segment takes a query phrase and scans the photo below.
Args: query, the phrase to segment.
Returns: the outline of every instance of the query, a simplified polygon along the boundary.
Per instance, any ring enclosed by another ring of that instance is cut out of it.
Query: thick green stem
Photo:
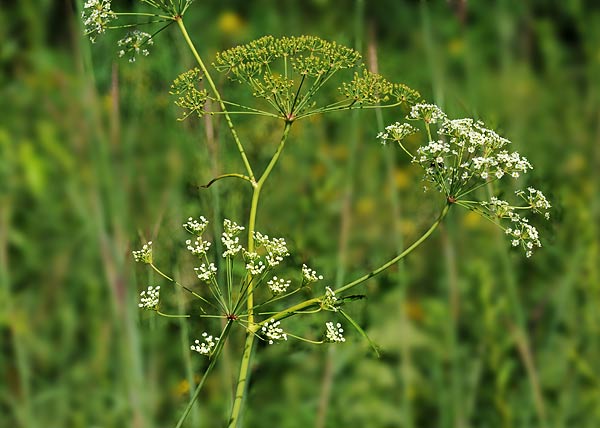
[[[204,75],[204,76],[215,96],[225,117],[228,126],[231,132],[246,169],[251,180],[256,181],[251,167],[245,152],[223,100],[213,80],[187,32],[181,17],[178,17],[176,21],[186,42],[191,50],[193,55],[200,67]]]
[[[242,358],[236,391],[229,424],[229,428],[235,428],[239,423],[242,405],[245,392],[255,336],[253,328],[254,322],[254,315],[253,282],[251,279],[247,292],[247,321],[249,325],[249,330],[246,337],[246,341]],[[262,187],[276,164],[282,152],[290,130],[292,122],[288,121],[285,125],[283,133],[277,150],[254,188],[248,225],[248,251],[254,251],[254,235],[258,205],[260,194]]]

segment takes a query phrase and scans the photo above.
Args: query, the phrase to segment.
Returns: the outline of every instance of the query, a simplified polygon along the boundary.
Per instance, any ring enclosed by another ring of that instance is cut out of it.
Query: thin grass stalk
[[[346,276],[349,241],[352,219],[352,204],[354,197],[355,184],[354,180],[356,169],[359,135],[361,131],[360,116],[358,111],[354,110],[352,114],[350,133],[349,157],[345,179],[346,183],[343,197],[338,244],[338,253],[335,284],[337,289],[343,284]],[[330,346],[326,354],[325,365],[321,382],[320,395],[317,413],[315,421],[315,428],[324,428],[331,398],[331,393],[334,381],[334,371],[336,348]],[[364,0],[355,0],[354,17],[355,48],[358,52],[362,51],[363,40]]]
[[[412,363],[410,344],[405,340],[400,340],[400,347],[401,360],[400,367],[402,389],[401,412],[400,419],[405,428],[414,428],[414,422],[412,401],[410,394],[412,387],[411,379]],[[397,252],[401,252],[404,245],[404,240],[401,229],[403,215],[399,196],[396,190],[395,169],[394,156],[384,156],[388,184],[390,191],[389,198],[393,220],[393,227],[392,238]],[[406,315],[407,302],[406,297],[406,288],[409,283],[404,260],[400,260],[395,275],[399,292],[398,305],[400,309],[400,331],[407,331],[409,321]],[[369,47],[369,54],[368,58],[370,71],[374,73],[379,73],[376,31],[373,22],[370,28]],[[383,132],[384,124],[382,108],[378,107],[375,111],[378,132]]]

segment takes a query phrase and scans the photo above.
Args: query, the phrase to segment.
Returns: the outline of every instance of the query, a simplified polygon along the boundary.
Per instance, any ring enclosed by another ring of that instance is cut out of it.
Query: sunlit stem
[[[167,314],[160,312],[157,308],[156,310],[157,314],[164,317],[171,318],[188,318],[191,316],[187,314],[185,315],[179,315]]]
[[[238,425],[249,372],[249,368],[256,330],[249,326],[239,372],[237,386],[229,424],[229,428],[234,428]],[[254,235],[259,198],[262,187],[276,164],[282,152],[293,121],[286,121],[282,136],[278,147],[276,151],[256,185],[253,194],[248,225],[248,252],[254,252]],[[254,314],[253,310],[254,304],[253,294],[254,280],[251,279],[248,286],[247,295],[247,321],[250,325],[254,325]]]
[[[248,160],[244,149],[238,136],[230,116],[219,92],[213,80],[187,32],[181,17],[177,17],[176,21],[184,38],[201,69],[207,82],[208,82],[219,104],[221,109],[225,116],[226,121],[234,139],[236,145],[249,176],[253,182],[255,179],[252,169]]]
[[[286,335],[290,337],[294,338],[298,340],[313,344],[320,345],[318,344],[323,344],[324,342],[323,340],[319,341],[316,341],[305,338],[291,334],[286,332]]]
[[[205,185],[200,186],[200,187],[207,188],[211,186],[215,182],[224,178],[237,178],[242,179],[251,183],[254,187],[255,183],[255,182],[248,177],[244,175],[236,173],[229,173],[227,174],[223,174],[211,180]]]

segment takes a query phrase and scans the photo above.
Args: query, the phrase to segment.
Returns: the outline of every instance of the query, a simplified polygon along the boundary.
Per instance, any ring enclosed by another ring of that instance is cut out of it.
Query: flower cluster
[[[549,219],[550,215],[548,211],[551,207],[550,203],[548,201],[541,191],[528,186],[527,193],[523,190],[519,190],[514,193],[518,196],[525,200],[529,205],[533,212],[539,213],[543,213],[545,218]]]
[[[276,341],[287,340],[287,335],[282,328],[279,327],[281,321],[275,321],[275,319],[271,319],[262,326],[261,330],[263,334],[267,340],[269,344],[273,344]]]
[[[179,75],[173,82],[171,86],[170,94],[179,96],[175,102],[175,104],[184,110],[183,116],[178,120],[184,120],[192,114],[196,114],[199,118],[205,114],[205,105],[209,97],[208,92],[204,89],[198,89],[198,85],[202,79],[201,69],[195,68]]]
[[[434,184],[437,189],[444,194],[448,202],[474,210],[498,223],[505,218],[511,223],[509,227],[501,226],[511,238],[512,246],[522,246],[527,257],[531,256],[534,248],[541,246],[537,229],[521,214],[517,214],[516,210],[528,210],[549,217],[550,204],[541,192],[533,188],[517,191],[516,195],[526,202],[527,206],[514,206],[493,196],[487,201],[479,202],[466,196],[493,181],[502,180],[505,176],[517,178],[532,169],[531,163],[517,152],[509,152],[506,148],[511,142],[485,126],[483,122],[467,118],[450,120],[440,108],[432,104],[416,104],[412,108],[406,119],[423,121],[427,132],[428,140],[426,144],[418,148],[414,157],[404,144],[403,139],[416,131],[411,125],[398,122],[385,128],[377,137],[383,142],[394,141],[412,157],[412,162],[420,165],[425,172],[425,180]],[[437,128],[432,128],[429,124],[436,124]]]
[[[193,255],[202,256],[206,255],[207,251],[210,249],[211,243],[210,241],[204,241],[201,237],[197,237],[193,242],[189,239],[185,241],[186,247]]]
[[[246,262],[245,269],[252,275],[258,275],[262,273],[266,268],[266,266],[260,258],[259,254],[255,252],[244,251],[244,255]]]
[[[337,298],[334,291],[329,287],[326,287],[326,293],[322,301],[321,302],[321,306],[323,309],[330,310],[336,312],[338,310],[336,306]]]
[[[420,103],[412,106],[409,114],[407,118],[413,120],[422,120],[428,124],[436,123],[444,121],[447,117],[445,113],[436,105],[432,104],[428,104]]]
[[[508,202],[492,196],[489,201],[484,201],[480,202],[480,208],[485,216],[494,220],[508,219],[512,225],[504,229],[507,236],[511,237],[511,245],[514,247],[520,247],[524,250],[526,257],[531,257],[535,248],[541,247],[538,230],[530,224],[527,218],[521,216],[514,211],[517,209],[527,209],[531,207],[517,207],[511,206]],[[545,201],[545,203],[540,202],[540,204],[549,208],[549,204],[543,194],[536,189],[530,188],[530,194],[534,200]],[[516,191],[519,196],[525,191]]]
[[[269,267],[275,267],[283,261],[285,257],[289,256],[286,242],[284,238],[269,238],[269,236],[261,234],[260,232],[254,232],[254,236],[257,248],[263,247],[267,253],[265,258]]]
[[[200,340],[195,340],[195,344],[190,347],[192,351],[198,352],[200,355],[210,356],[210,355],[216,346],[218,341],[219,341],[219,337],[214,337],[206,332],[205,331],[202,335],[204,342],[200,343]]]
[[[397,122],[393,124],[386,127],[384,131],[380,132],[376,137],[381,140],[383,145],[390,141],[400,141],[409,135],[416,133],[418,129],[407,123],[401,123]]]
[[[215,267],[214,263],[210,263],[207,265],[203,263],[200,267],[193,268],[196,272],[198,278],[203,281],[208,281],[216,274],[217,270],[216,265]]]
[[[215,66],[219,71],[231,73],[239,82],[247,82],[261,77],[272,69],[272,63],[279,59],[287,60],[292,66],[293,70],[299,74],[314,77],[324,76],[341,69],[353,67],[361,57],[358,52],[333,42],[329,42],[314,36],[307,36],[275,38],[271,36],[265,36],[244,45],[234,47],[217,54]]]
[[[140,302],[138,305],[139,308],[152,310],[156,310],[158,306],[159,302],[160,290],[160,286],[155,287],[149,286],[146,290],[141,291],[140,296]]]
[[[307,285],[309,284],[323,279],[323,275],[318,275],[316,271],[310,268],[305,264],[302,264],[302,269],[303,285]]]
[[[242,246],[240,245],[238,236],[245,228],[232,221],[226,218],[223,223],[224,231],[221,238],[222,242],[226,249],[223,253],[223,258],[230,257],[235,255],[242,250]]]
[[[534,248],[537,247],[537,248],[541,247],[541,243],[539,239],[539,234],[536,228],[529,223],[527,219],[515,214],[511,217],[511,222],[513,223],[513,227],[509,227],[504,230],[506,234],[512,238],[511,242],[514,247],[520,246],[525,251],[526,257],[531,257]]]
[[[190,233],[198,236],[202,235],[209,223],[204,216],[200,216],[198,220],[192,218],[194,217],[189,217],[186,223],[183,224],[184,229]]]
[[[286,280],[282,278],[278,278],[276,275],[272,279],[267,282],[267,285],[273,294],[280,294],[285,292],[289,287],[291,282],[290,280]]]
[[[111,0],[87,0],[84,4],[82,14],[81,15],[85,29],[85,34],[88,35],[92,43],[94,43],[97,36],[103,34],[108,27],[108,24],[113,20],[117,18],[116,14],[111,9]]]
[[[344,331],[340,323],[335,323],[335,326],[333,322],[326,322],[326,329],[325,338],[327,342],[338,343],[346,342],[344,337],[343,334]]]
[[[405,103],[414,104],[420,97],[419,93],[402,84],[394,84],[362,67],[362,71],[354,74],[352,81],[342,83],[338,90],[346,99],[324,106],[319,106],[311,100],[317,92],[337,72],[355,67],[359,64],[362,55],[350,48],[312,36],[287,37],[277,38],[266,36],[249,43],[229,49],[218,54],[214,65],[219,71],[228,73],[233,80],[249,85],[254,96],[265,99],[273,108],[279,116],[289,120],[295,119],[315,113],[376,104],[387,101],[391,98],[395,99],[396,104]]]
[[[413,90],[402,84],[395,84],[388,81],[382,76],[371,72],[364,68],[361,73],[355,72],[352,81],[348,83],[344,82],[339,89],[342,94],[346,97],[361,105],[373,105],[388,101],[392,96],[396,102],[407,103],[413,103],[420,98],[420,94]]]
[[[127,34],[124,38],[120,39],[117,44],[120,48],[119,53],[119,57],[122,57],[129,53],[129,62],[136,62],[136,56],[140,54],[147,57],[150,53],[148,47],[154,44],[151,34],[138,30],[133,30]]]
[[[143,245],[142,249],[136,251],[132,251],[133,256],[135,261],[138,262],[142,262],[148,264],[152,264],[152,241],[149,241],[149,242]]]

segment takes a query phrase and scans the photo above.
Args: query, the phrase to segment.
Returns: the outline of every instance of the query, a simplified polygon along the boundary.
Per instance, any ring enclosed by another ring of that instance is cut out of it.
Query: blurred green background
[[[492,1],[198,0],[186,15],[189,31],[209,63],[217,51],[262,35],[313,34],[355,47],[390,80],[404,82],[443,107],[451,117],[478,117],[514,142],[514,148],[530,159],[536,169],[517,184],[542,188],[553,204],[551,223],[539,226],[544,246],[529,261],[510,249],[499,229],[457,208],[439,231],[401,265],[366,283],[358,290],[369,297],[348,308],[383,351],[377,359],[361,336],[347,328],[347,342],[341,346],[311,346],[296,342],[258,350],[244,416],[247,427],[578,427],[600,427],[600,196],[600,6],[597,1],[505,0]],[[173,427],[207,361],[189,354],[189,342],[204,330],[201,324],[159,319],[137,310],[138,291],[161,280],[135,264],[129,254],[145,239],[154,239],[159,265],[179,278],[192,280],[180,247],[182,219],[203,214],[213,220],[226,216],[242,223],[246,217],[249,193],[245,185],[225,180],[205,191],[197,188],[221,172],[242,171],[223,123],[176,122],[178,112],[167,92],[171,80],[194,64],[174,26],[160,35],[150,56],[132,64],[116,59],[116,42],[123,33],[108,33],[93,46],[82,35],[78,4],[65,0],[2,0],[0,12],[0,427]],[[353,279],[391,257],[432,223],[441,202],[433,194],[423,194],[419,173],[395,147],[382,147],[374,138],[381,124],[373,110],[299,122],[265,192],[257,227],[272,236],[286,236],[297,263],[308,261],[333,284]],[[237,334],[185,426],[223,427],[230,407],[241,334]],[[276,145],[280,123],[236,121],[252,161],[262,166]],[[174,290],[164,297],[174,312],[186,310],[187,299]],[[292,319],[285,326],[296,333],[312,328],[311,321]],[[384,124],[400,119],[405,111],[383,111]],[[139,7],[135,1],[112,1],[116,11]],[[239,90],[220,76],[218,82],[227,96]]]

